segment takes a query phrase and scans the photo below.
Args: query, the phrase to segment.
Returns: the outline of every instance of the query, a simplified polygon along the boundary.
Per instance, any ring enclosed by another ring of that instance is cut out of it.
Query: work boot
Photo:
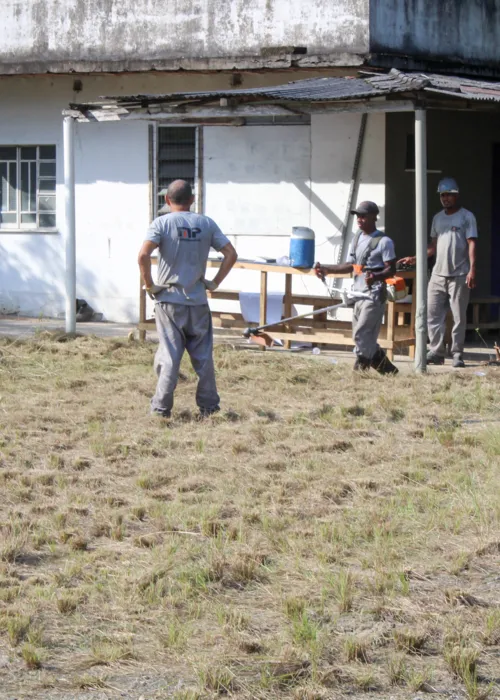
[[[436,365],[444,365],[445,360],[444,356],[441,356],[437,355],[431,351],[430,350],[427,354],[427,364]]]
[[[199,410],[199,416],[201,419],[206,418],[219,412],[220,410],[220,406],[215,406],[207,408],[200,407]]]
[[[371,361],[371,366],[378,372],[383,375],[388,374],[397,374],[399,370],[392,363],[387,357],[385,352],[380,348],[379,348],[373,357]]]
[[[362,372],[367,371],[370,369],[371,363],[368,359],[360,355],[358,355],[357,354],[355,363],[353,369],[358,372]]]
[[[151,409],[150,414],[157,417],[167,419],[171,417],[171,412],[167,410],[153,409]]]
[[[455,368],[464,368],[465,364],[462,356],[461,353],[455,353],[453,354],[453,358],[452,367]]]

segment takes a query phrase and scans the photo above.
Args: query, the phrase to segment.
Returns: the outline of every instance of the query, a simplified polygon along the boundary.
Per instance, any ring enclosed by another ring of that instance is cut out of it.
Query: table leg
[[[388,359],[392,361],[394,358],[394,341],[395,319],[395,302],[389,301],[386,306],[387,322],[386,321],[387,329],[387,340],[391,342],[391,347],[387,351],[387,355]]]
[[[292,274],[285,274],[285,284],[284,307],[284,317],[287,318],[291,316],[292,312],[292,303],[291,299],[292,295]],[[285,349],[290,349],[291,345],[291,341],[287,339],[284,343]]]
[[[415,338],[415,331],[416,309],[416,279],[412,279],[412,298],[410,320],[410,331],[411,337]],[[409,358],[414,361],[415,358],[415,343],[409,347]]]
[[[260,276],[260,304],[259,325],[262,326],[266,324],[267,320],[267,271],[261,271]]]

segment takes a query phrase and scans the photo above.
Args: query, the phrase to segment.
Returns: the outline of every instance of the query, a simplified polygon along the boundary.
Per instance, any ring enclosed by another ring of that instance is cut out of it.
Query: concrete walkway
[[[0,337],[19,338],[28,338],[44,331],[64,331],[64,321],[56,319],[43,319],[8,317],[0,317]],[[128,337],[132,332],[138,338],[136,324],[131,324],[104,322],[89,322],[87,323],[77,323],[77,332],[86,335],[93,335],[103,338],[120,338]],[[287,351],[277,348],[265,351],[273,353],[289,352],[306,356],[318,361],[352,363],[354,359],[352,350],[326,349],[322,348],[319,354],[313,354],[310,348],[298,348]],[[466,348],[465,357],[467,369],[477,371],[484,371],[485,363],[495,358],[494,350],[475,344],[469,343]],[[215,329],[215,344],[223,343],[230,344],[242,350],[260,351],[259,347],[241,337],[240,332]],[[400,355],[395,357],[395,363],[402,372],[413,372],[413,363],[408,356]],[[447,359],[446,364],[441,367],[429,367],[429,372],[435,373],[465,370],[452,370],[451,361]],[[157,333],[147,331],[147,342],[157,342]],[[493,345],[492,339],[488,344]],[[498,369],[493,365],[491,369]]]

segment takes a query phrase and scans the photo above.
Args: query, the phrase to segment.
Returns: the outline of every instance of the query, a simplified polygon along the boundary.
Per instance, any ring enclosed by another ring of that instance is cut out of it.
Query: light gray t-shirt
[[[370,240],[375,236],[381,236],[378,244],[374,251],[372,250],[365,264],[366,269],[378,270],[382,270],[387,262],[397,259],[393,241],[389,237],[382,234],[378,230],[370,234],[361,234],[354,251],[355,238],[350,247],[347,260],[354,264],[363,264],[367,249],[370,244]],[[371,289],[372,292],[379,291],[383,284],[382,282],[375,282],[370,289],[366,283],[364,272],[360,275],[354,275],[353,290],[367,293]]]
[[[476,220],[474,215],[464,207],[457,212],[448,216],[444,210],[434,216],[431,231],[431,238],[437,240],[436,262],[432,274],[439,276],[451,277],[468,274],[470,270],[469,252],[467,240],[478,236]]]
[[[206,290],[202,280],[205,276],[206,266],[210,248],[219,251],[230,242],[213,220],[208,217],[191,212],[173,212],[156,218],[148,230],[145,240],[155,242],[159,248],[157,281],[159,285],[172,285],[169,289],[163,291],[156,295],[156,301],[188,305],[202,305],[207,304]]]

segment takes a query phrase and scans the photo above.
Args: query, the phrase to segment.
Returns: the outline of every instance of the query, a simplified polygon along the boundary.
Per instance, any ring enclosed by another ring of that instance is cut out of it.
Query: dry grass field
[[[500,368],[489,368],[481,378],[473,370],[422,377],[353,376],[349,367],[322,358],[215,348],[223,412],[200,422],[194,409],[195,375],[185,362],[172,421],[148,416],[149,400],[155,381],[152,369],[154,346],[84,337],[65,343],[43,335],[26,342],[0,341],[0,697],[51,700],[109,698],[193,700],[221,696],[267,699],[376,698],[381,700],[438,696],[475,700],[500,697]]]

